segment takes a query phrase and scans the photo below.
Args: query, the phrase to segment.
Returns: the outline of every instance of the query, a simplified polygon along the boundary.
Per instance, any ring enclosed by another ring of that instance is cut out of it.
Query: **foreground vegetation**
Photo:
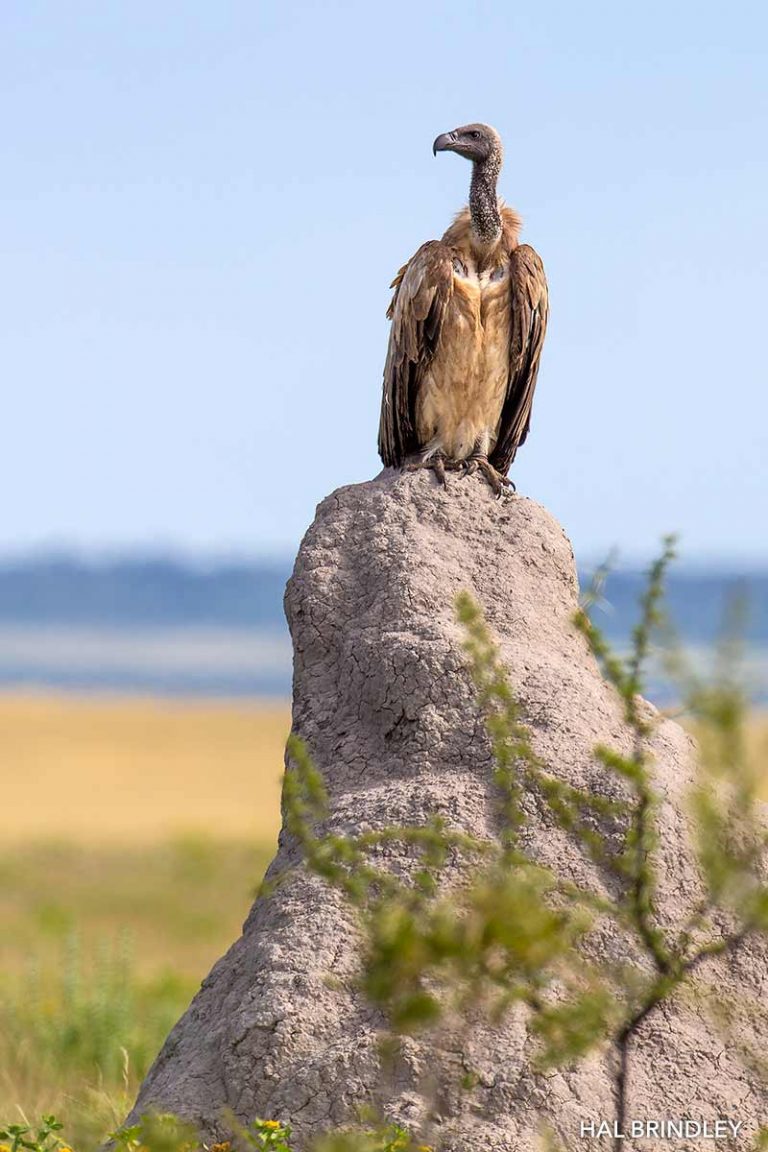
[[[233,1119],[231,1124],[232,1138],[212,1145],[204,1144],[191,1126],[170,1115],[145,1116],[138,1124],[117,1128],[110,1136],[118,1152],[294,1152],[290,1127],[277,1121],[258,1119],[244,1126]],[[397,1125],[387,1124],[339,1131],[320,1139],[313,1147],[313,1152],[435,1152],[430,1146],[415,1143],[407,1132]],[[0,1130],[0,1139],[9,1142],[0,1146],[4,1152],[73,1152],[64,1138],[64,1125],[52,1115],[45,1115],[35,1124],[16,1124]]]
[[[21,1122],[52,1111],[65,1123],[67,1138],[81,1152],[90,1152],[125,1116],[140,1082],[174,1022],[180,1016],[213,963],[237,937],[274,846],[224,842],[197,835],[154,846],[83,849],[71,843],[25,845],[0,851],[0,973],[0,1119]]]

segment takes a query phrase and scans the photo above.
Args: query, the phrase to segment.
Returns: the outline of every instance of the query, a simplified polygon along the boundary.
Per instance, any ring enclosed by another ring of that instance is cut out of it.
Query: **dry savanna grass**
[[[3,762],[4,842],[62,838],[82,844],[135,844],[201,831],[215,837],[274,841],[279,825],[279,803],[284,747],[290,724],[289,710],[286,705],[33,696],[0,695],[0,745]]]
[[[765,795],[768,800],[768,713],[759,712],[754,715],[748,728],[747,739],[748,754],[758,770],[766,773]]]

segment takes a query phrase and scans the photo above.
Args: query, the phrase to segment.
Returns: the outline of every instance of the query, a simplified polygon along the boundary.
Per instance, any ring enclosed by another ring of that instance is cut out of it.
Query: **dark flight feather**
[[[529,431],[533,398],[548,318],[548,289],[542,261],[534,249],[527,245],[519,245],[510,254],[509,261],[511,304],[510,373],[506,399],[502,411],[497,440],[490,457],[491,462],[504,476],[508,473],[518,447],[524,443]]]
[[[397,466],[420,448],[415,429],[415,405],[422,376],[435,353],[444,317],[453,292],[452,255],[450,248],[441,241],[429,241],[422,245],[393,281],[395,292],[387,314],[392,323],[385,369],[379,436],[379,453],[385,466]]]

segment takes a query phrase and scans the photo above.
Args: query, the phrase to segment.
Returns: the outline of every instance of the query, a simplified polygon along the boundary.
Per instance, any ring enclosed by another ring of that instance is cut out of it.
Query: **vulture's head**
[[[433,154],[442,151],[452,151],[476,163],[482,164],[495,159],[500,165],[502,154],[502,148],[500,136],[493,127],[481,123],[473,123],[438,136],[433,143]]]

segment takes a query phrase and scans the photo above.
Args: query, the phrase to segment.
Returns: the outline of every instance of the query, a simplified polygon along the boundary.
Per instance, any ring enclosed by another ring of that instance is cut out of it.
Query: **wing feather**
[[[416,400],[423,375],[437,348],[446,311],[453,292],[452,258],[450,248],[440,241],[429,241],[423,245],[399,272],[392,286],[395,290],[387,315],[392,322],[384,375],[378,447],[384,466],[399,466],[420,447],[416,432]]]
[[[497,440],[491,456],[491,463],[502,473],[506,475],[515,457],[517,449],[525,440],[529,431],[532,405],[548,318],[548,290],[543,264],[537,253],[529,245],[519,245],[510,254],[511,331],[510,344],[510,370],[508,388],[502,412]]]

